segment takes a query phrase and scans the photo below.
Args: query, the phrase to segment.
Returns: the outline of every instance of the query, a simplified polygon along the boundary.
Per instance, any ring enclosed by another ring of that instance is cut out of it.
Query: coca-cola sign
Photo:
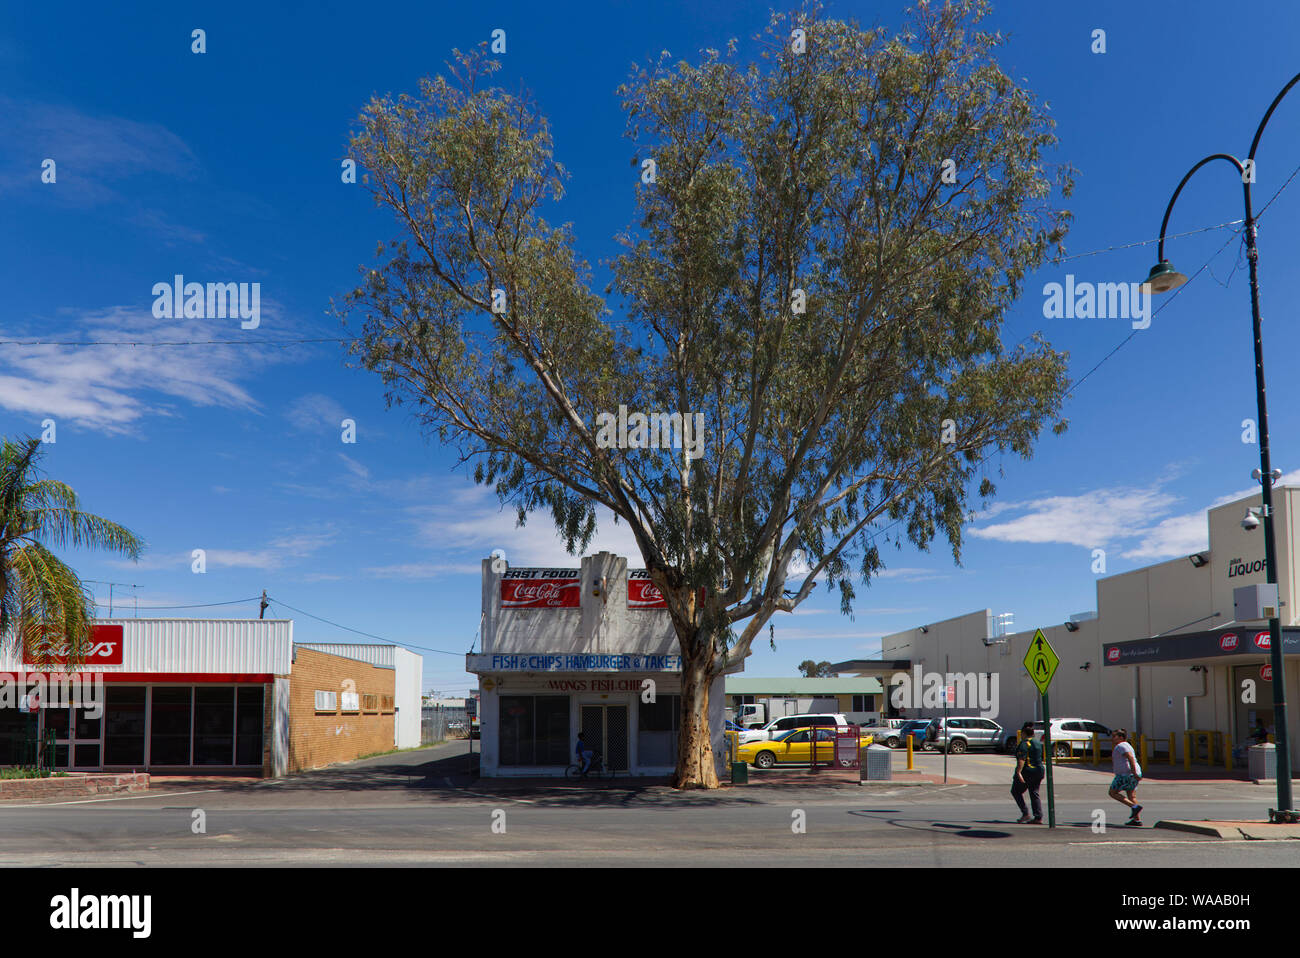
[[[666,609],[666,600],[659,588],[651,581],[648,570],[631,570],[628,575],[628,609]]]
[[[91,629],[89,640],[86,644],[83,665],[91,668],[105,665],[123,665],[123,625],[93,625]],[[68,665],[70,660],[70,651],[66,644],[50,649],[48,653],[36,654],[29,648],[24,648],[23,659],[24,665]]]
[[[524,569],[511,569],[503,575],[501,586],[501,609],[565,608],[580,608],[580,579],[578,570]]]

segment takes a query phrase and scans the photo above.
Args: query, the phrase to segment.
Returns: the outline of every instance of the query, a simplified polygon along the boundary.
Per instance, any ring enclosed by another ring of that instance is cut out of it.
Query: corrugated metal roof
[[[368,644],[305,642],[295,642],[297,646],[368,663],[377,667],[395,669],[396,665],[396,650],[398,646],[390,644]]]
[[[818,678],[790,677],[767,678],[727,676],[725,680],[725,694],[785,695],[869,694],[880,693],[882,689],[880,680],[873,678],[839,677]]]
[[[284,675],[290,672],[293,620],[229,619],[158,619],[114,618],[94,620],[96,624],[123,626],[123,664],[98,666],[99,671],[154,672],[268,673]],[[25,668],[16,654],[0,653],[0,671],[15,671]]]

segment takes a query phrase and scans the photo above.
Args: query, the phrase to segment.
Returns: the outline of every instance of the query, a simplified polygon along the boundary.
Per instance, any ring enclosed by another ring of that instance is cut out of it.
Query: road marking
[[[123,796],[55,802],[12,805],[0,806],[0,811],[6,808],[38,808],[127,800],[146,798],[161,798],[182,795],[199,794],[216,791],[216,789],[204,789],[184,792],[172,792],[165,795],[144,793]]]

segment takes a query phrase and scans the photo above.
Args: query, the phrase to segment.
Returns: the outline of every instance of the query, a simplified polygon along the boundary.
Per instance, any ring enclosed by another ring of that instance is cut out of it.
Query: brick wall
[[[297,647],[290,677],[290,734],[288,768],[290,772],[319,767],[393,749],[395,716],[390,706],[387,712],[343,712],[343,693],[355,688],[363,709],[367,693],[378,697],[395,695],[395,671],[314,650]],[[335,692],[337,705],[333,712],[318,713],[315,708],[316,690]]]

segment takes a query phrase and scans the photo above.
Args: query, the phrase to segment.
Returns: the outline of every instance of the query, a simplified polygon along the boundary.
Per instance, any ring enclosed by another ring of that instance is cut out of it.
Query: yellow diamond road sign
[[[1038,628],[1022,663],[1041,694],[1045,694],[1050,683],[1059,665],[1059,658],[1041,630]]]

